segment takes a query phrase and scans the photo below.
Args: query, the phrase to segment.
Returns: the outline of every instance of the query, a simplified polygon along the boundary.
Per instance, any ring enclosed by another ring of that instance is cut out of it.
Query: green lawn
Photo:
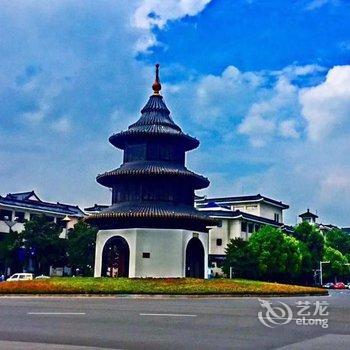
[[[71,278],[66,277],[62,278],[53,278],[45,280],[39,280],[16,282],[6,282],[0,283],[0,294],[160,294],[183,295],[213,295],[217,294],[228,295],[300,295],[304,294],[313,295],[327,294],[327,291],[317,288],[256,281],[235,279],[231,280],[227,279],[217,279],[207,280],[188,278],[179,278],[155,279],[147,278],[141,279],[113,278],[91,278],[87,277]]]

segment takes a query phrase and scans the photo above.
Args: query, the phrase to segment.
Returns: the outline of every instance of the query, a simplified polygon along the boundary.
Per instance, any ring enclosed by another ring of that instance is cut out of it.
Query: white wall
[[[261,214],[260,202],[245,202],[243,203],[238,203],[234,205],[231,206],[231,209],[234,210],[239,210],[243,212],[245,212],[258,216],[262,215]]]
[[[121,236],[127,241],[130,250],[129,267],[129,277],[185,277],[185,266],[186,248],[189,241],[193,236],[197,236],[202,242],[205,254],[204,268],[205,278],[207,277],[208,255],[208,233],[194,232],[186,230],[162,229],[143,229],[138,229],[100,230],[97,235],[95,261],[95,270],[94,277],[101,277],[103,247],[108,240],[115,236]],[[144,253],[150,253],[150,258],[143,258],[141,254]]]
[[[215,227],[210,229],[209,232],[209,254],[221,255],[225,254],[225,249],[228,243],[229,239],[229,220],[225,219],[222,219],[222,226],[220,227]],[[222,239],[222,244],[221,246],[217,246],[216,242],[217,240],[218,239]]]
[[[282,223],[283,221],[283,213],[281,208],[265,203],[261,203],[260,212],[260,216],[262,216],[262,217],[274,220],[274,215],[275,213],[279,214],[279,222]]]

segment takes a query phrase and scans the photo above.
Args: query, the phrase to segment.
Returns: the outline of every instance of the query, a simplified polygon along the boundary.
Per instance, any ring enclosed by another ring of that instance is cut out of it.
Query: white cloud
[[[132,17],[132,22],[133,26],[143,31],[143,33],[137,40],[134,47],[136,53],[141,52],[147,53],[152,46],[159,45],[157,41],[156,37],[152,32],[152,28],[157,27],[161,29],[164,28],[168,21],[177,20],[187,16],[193,16],[202,11],[211,0],[141,0]]]
[[[71,122],[67,117],[62,117],[57,120],[53,122],[52,122],[51,126],[52,130],[59,133],[64,134],[68,133],[72,131]]]
[[[166,0],[168,1],[160,0],[143,0],[136,10],[134,16],[134,23],[136,27],[148,30],[155,26],[163,28],[169,20],[175,20],[187,16],[193,16],[202,11],[211,0]]]
[[[179,116],[187,116],[179,122],[185,125],[191,121],[189,125],[202,141],[201,153],[193,156],[192,164],[212,180],[209,191],[211,195],[222,194],[241,194],[243,185],[245,194],[252,193],[263,193],[287,202],[291,207],[287,214],[287,222],[295,224],[295,217],[309,206],[318,210],[322,221],[342,225],[349,225],[347,209],[350,205],[350,196],[343,196],[349,191],[350,161],[348,156],[350,145],[347,132],[350,128],[350,118],[348,66],[332,67],[320,83],[326,69],[317,65],[298,66],[293,64],[279,71],[243,72],[230,65],[219,75],[204,76],[166,88],[166,97],[177,121]],[[315,142],[313,136],[316,131],[322,131],[321,142]],[[245,135],[250,140],[250,146],[246,141]],[[190,131],[186,125],[185,131]]]
[[[138,0],[126,1],[105,0],[101,2],[79,0],[73,1],[65,0],[53,2],[48,0],[1,1],[0,51],[0,132],[3,136],[0,141],[0,164],[6,164],[6,169],[0,173],[4,192],[23,190],[23,186],[39,189],[43,197],[49,200],[60,200],[73,203],[77,201],[85,204],[110,201],[110,193],[95,183],[95,175],[109,168],[116,167],[121,158],[120,153],[107,143],[111,133],[126,128],[131,120],[135,121],[139,115],[139,110],[150,93],[153,76],[153,67],[134,58],[136,53],[147,51],[158,42],[151,26],[147,28],[135,24],[134,15],[138,8],[144,6],[146,2]],[[164,10],[165,3],[159,1],[161,8],[162,28],[168,20],[175,20],[187,15],[193,15],[205,7],[183,3],[181,9],[169,15]],[[71,134],[63,143],[54,133]],[[62,171],[68,172],[62,176]]]
[[[341,199],[339,198],[350,197],[350,168],[346,165],[345,167],[335,168],[333,167],[331,172],[330,172],[323,178],[321,182],[320,193],[320,197],[322,201],[327,202],[332,202]]]
[[[314,10],[324,6],[325,5],[330,3],[334,3],[334,0],[313,0],[306,6],[306,10]]]
[[[41,122],[44,118],[44,114],[40,109],[39,111],[31,112],[27,112],[23,113],[24,121],[27,122],[32,123],[36,123]]]
[[[296,120],[290,119],[286,120],[285,120],[280,123],[279,127],[281,135],[287,138],[298,138],[300,135],[298,131],[297,132]]]
[[[305,65],[301,66],[297,65],[290,65],[286,67],[281,70],[276,72],[278,75],[282,75],[288,77],[289,79],[293,79],[297,77],[308,75],[325,71],[327,69],[326,68],[316,64],[308,64],[310,65]]]
[[[329,70],[325,81],[318,85],[300,90],[300,102],[302,106],[302,113],[308,124],[307,130],[309,138],[314,141],[320,141],[335,133],[347,132],[349,130],[350,114],[350,66],[336,66]]]
[[[253,104],[242,122],[239,126],[238,131],[243,134],[249,136],[251,143],[256,146],[263,146],[276,132],[278,130],[277,125],[281,123],[279,127],[281,131],[280,135],[286,137],[290,137],[291,135],[284,132],[289,125],[289,132],[290,130],[291,123],[296,124],[296,120],[290,119],[299,117],[296,113],[295,108],[297,100],[297,89],[286,77],[282,75],[278,79],[274,87],[269,92],[266,98]],[[282,120],[287,117],[288,119],[288,123]]]

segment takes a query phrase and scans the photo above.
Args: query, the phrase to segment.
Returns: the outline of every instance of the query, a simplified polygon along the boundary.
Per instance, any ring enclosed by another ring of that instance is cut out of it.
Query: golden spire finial
[[[156,67],[155,71],[156,75],[155,80],[152,86],[153,92],[154,90],[154,95],[158,95],[160,94],[161,86],[159,76],[159,67],[160,65],[158,63],[154,66]]]

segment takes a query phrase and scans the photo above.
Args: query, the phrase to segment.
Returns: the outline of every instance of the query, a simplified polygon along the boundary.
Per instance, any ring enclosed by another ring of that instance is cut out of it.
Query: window
[[[150,253],[148,252],[143,252],[142,257],[145,258],[150,258]]]
[[[279,222],[279,214],[278,213],[274,213],[274,221]]]
[[[16,211],[15,214],[15,220],[20,223],[24,223],[25,221],[25,214],[24,212],[20,212]]]
[[[241,222],[241,230],[242,232],[246,232],[247,230],[247,223],[245,222]]]
[[[245,207],[247,208],[245,209],[252,211],[256,210],[257,209],[257,205],[249,205]]]
[[[0,220],[7,220],[11,221],[12,219],[12,211],[3,209],[1,209],[0,212]]]
[[[248,233],[253,233],[254,229],[254,225],[251,223],[249,223],[248,226]]]
[[[216,239],[216,245],[218,246],[222,246],[222,239]]]
[[[231,206],[231,210],[244,210],[244,206]]]

